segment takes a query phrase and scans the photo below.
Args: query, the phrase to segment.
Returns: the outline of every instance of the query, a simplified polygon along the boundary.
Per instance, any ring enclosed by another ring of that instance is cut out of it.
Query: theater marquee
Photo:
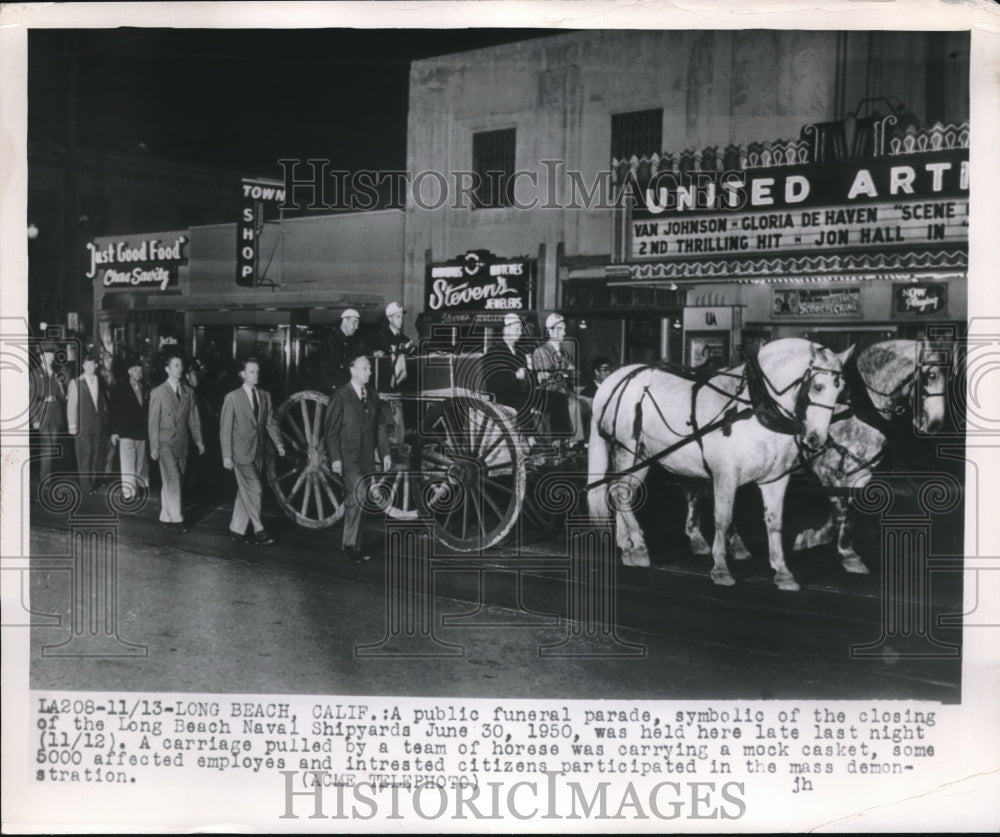
[[[940,152],[859,163],[786,167],[722,173],[692,172],[684,176],[665,171],[655,176],[641,195],[641,205],[633,211],[629,228],[629,258],[637,259],[717,257],[788,253],[820,254],[833,251],[962,246],[968,242],[968,165],[965,150]]]

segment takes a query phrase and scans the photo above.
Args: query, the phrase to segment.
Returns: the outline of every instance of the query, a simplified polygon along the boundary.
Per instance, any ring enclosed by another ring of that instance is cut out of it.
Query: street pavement
[[[434,635],[403,636],[389,625],[385,550],[363,565],[345,563],[339,549],[340,527],[314,531],[294,526],[273,507],[264,514],[279,543],[270,547],[235,544],[226,538],[231,508],[221,505],[188,510],[189,534],[166,532],[157,525],[157,498],[151,498],[142,510],[121,516],[117,524],[117,634],[124,642],[145,648],[94,658],[48,656],[69,635],[71,590],[70,562],[53,559],[71,554],[67,515],[32,509],[30,606],[36,617],[31,646],[31,687],[51,689],[497,697],[678,699],[683,698],[898,698],[959,700],[960,662],[910,659],[895,639],[878,660],[851,659],[850,645],[878,640],[882,613],[879,576],[845,576],[832,553],[789,564],[809,584],[798,594],[775,590],[765,559],[736,568],[737,586],[717,589],[708,579],[709,561],[665,544],[657,567],[617,569],[616,627],[610,634],[568,622],[567,551],[559,537],[452,563],[435,562],[434,599],[422,603]],[[365,522],[369,542],[380,543],[383,521],[372,517]],[[952,599],[934,605],[947,611]],[[388,635],[396,645],[379,645]]]

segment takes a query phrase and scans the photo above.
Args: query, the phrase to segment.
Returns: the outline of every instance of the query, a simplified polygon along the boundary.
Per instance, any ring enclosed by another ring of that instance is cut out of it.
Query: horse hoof
[[[736,583],[728,570],[717,570],[713,569],[710,574],[713,583],[720,586],[732,586]]]
[[[778,589],[788,591],[800,591],[800,586],[791,575],[786,576],[780,576],[776,577],[776,584]]]
[[[752,557],[751,553],[747,550],[745,546],[741,546],[732,550],[732,558],[737,561],[745,561],[751,559]]]
[[[624,550],[622,554],[622,561],[625,566],[646,567],[650,566],[650,560],[648,551],[644,550]]]
[[[796,538],[792,547],[793,551],[803,551],[811,548],[813,545],[811,537],[806,536],[810,533],[803,533],[799,534]]]
[[[842,559],[842,564],[845,571],[849,573],[860,574],[869,574],[869,570],[859,557],[850,557]]]
[[[711,553],[711,547],[705,540],[693,540],[692,538],[690,546],[693,555],[699,556],[710,555]]]

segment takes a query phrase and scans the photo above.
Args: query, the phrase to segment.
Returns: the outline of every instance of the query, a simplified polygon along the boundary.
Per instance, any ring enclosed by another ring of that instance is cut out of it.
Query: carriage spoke
[[[411,502],[410,491],[410,487],[411,479],[402,472],[400,472],[400,478],[402,479],[403,493],[403,500],[401,508],[405,511],[409,511]]]
[[[307,478],[307,472],[303,471],[298,477],[292,488],[287,495],[290,501],[298,492]]]
[[[484,490],[482,493],[482,497],[495,513],[501,522],[504,518],[504,514],[489,495],[488,491]]]
[[[498,489],[512,497],[516,496],[514,490],[503,484],[495,480],[485,476],[484,480],[484,484],[496,489]]]
[[[313,437],[312,424],[309,415],[308,402],[304,398],[300,403],[302,419],[302,426],[306,440],[311,441]]]
[[[483,411],[479,411],[482,418],[482,424],[477,426],[477,432],[471,450],[477,455],[481,455],[481,448],[487,437],[487,430],[491,424],[491,417]]]
[[[301,452],[301,446],[300,441],[292,436],[282,428],[280,432],[285,442],[290,449],[295,452]]]
[[[276,481],[280,482],[297,473],[299,469],[298,466],[293,465],[289,470],[275,477]]]
[[[486,528],[480,500],[476,492],[469,492],[472,499],[473,509],[479,521],[479,527],[481,543],[486,541]]]
[[[502,443],[504,442],[504,437],[502,433],[498,433],[496,439],[492,442],[487,450],[479,455],[479,458],[484,462],[488,459],[489,455]]]
[[[319,478],[314,474],[311,481],[317,512],[317,518],[322,519],[326,517],[323,504]]]
[[[330,478],[324,471],[317,471],[318,481],[322,486],[326,493],[335,511],[339,506],[340,504],[334,493]]]
[[[310,489],[312,481],[312,476],[311,473],[306,481],[306,487],[303,493],[302,502],[300,511],[301,517],[306,517],[310,495],[311,493]]]
[[[298,443],[297,448],[308,448],[308,442],[303,434],[301,429],[289,415],[288,423],[287,421],[288,426],[294,433]]]

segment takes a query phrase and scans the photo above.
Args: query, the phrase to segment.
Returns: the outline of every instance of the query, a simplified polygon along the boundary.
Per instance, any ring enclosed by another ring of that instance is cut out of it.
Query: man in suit
[[[220,438],[223,467],[234,472],[237,484],[237,494],[229,529],[229,539],[243,543],[248,522],[252,523],[254,531],[253,542],[264,547],[274,543],[264,528],[261,518],[261,505],[262,489],[260,472],[266,440],[265,433],[271,437],[281,457],[285,452],[278,427],[273,415],[269,393],[258,388],[260,369],[258,361],[253,357],[243,361],[243,367],[240,373],[244,385],[226,395],[222,408],[220,422]]]
[[[104,393],[110,410],[121,383],[117,374],[114,354],[106,348],[100,351],[100,366],[97,371],[104,384]],[[116,445],[108,444],[105,450],[105,460],[104,465],[105,479],[109,485],[115,469]]]
[[[184,523],[181,498],[183,477],[188,450],[189,434],[194,440],[200,456],[205,451],[198,414],[194,407],[194,398],[189,386],[183,382],[184,362],[176,348],[168,348],[164,357],[167,379],[150,393],[148,428],[150,455],[153,460],[159,462],[162,483],[160,521],[162,527],[182,533],[189,531]]]
[[[70,434],[75,437],[75,447],[80,487],[84,494],[94,493],[97,489],[95,482],[104,473],[105,453],[108,441],[109,412],[104,382],[97,372],[99,358],[95,351],[89,349],[83,359],[83,374],[69,382],[67,401],[67,417]]]
[[[359,563],[370,559],[359,542],[362,511],[356,495],[357,488],[364,475],[373,471],[376,465],[376,450],[383,470],[389,470],[391,462],[387,432],[379,398],[369,385],[372,365],[364,355],[353,357],[349,366],[351,378],[347,384],[337,389],[332,396],[326,413],[323,434],[330,470],[343,476],[346,491],[343,539],[343,552],[346,560]]]
[[[60,373],[55,370],[54,365],[56,346],[51,343],[44,343],[41,348],[41,366],[29,380],[32,388],[31,407],[31,420],[33,429],[37,431],[43,450],[39,465],[39,484],[51,473],[53,459],[57,456],[53,450],[56,444],[56,438],[60,431],[65,431],[67,393]]]
[[[119,447],[121,470],[122,493],[126,500],[134,496],[137,484],[148,488],[149,471],[147,445],[148,431],[149,391],[143,379],[143,359],[137,355],[128,360],[128,380],[113,391],[111,397],[111,443]]]

